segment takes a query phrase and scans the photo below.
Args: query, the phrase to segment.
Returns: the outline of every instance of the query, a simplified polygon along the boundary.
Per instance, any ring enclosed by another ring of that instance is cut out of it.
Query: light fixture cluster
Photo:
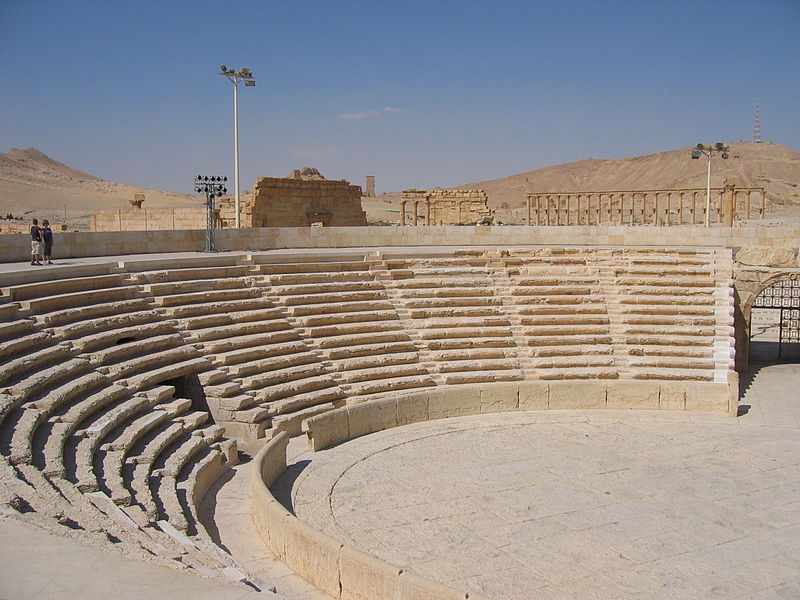
[[[198,192],[206,193],[207,196],[211,197],[215,196],[220,197],[227,192],[227,188],[225,186],[225,182],[227,182],[227,177],[211,176],[213,177],[199,175],[195,178],[194,183],[195,191]]]
[[[729,157],[728,150],[729,152],[729,147],[720,142],[718,142],[713,145],[705,145],[701,143],[697,144],[691,155],[691,159],[698,159],[704,155],[708,157],[715,152],[719,152],[722,159],[728,159]]]
[[[247,68],[243,67],[237,71],[235,68],[230,68],[225,65],[220,65],[220,74],[225,76],[236,84],[242,79],[245,83],[246,88],[255,86],[255,81],[252,72]]]

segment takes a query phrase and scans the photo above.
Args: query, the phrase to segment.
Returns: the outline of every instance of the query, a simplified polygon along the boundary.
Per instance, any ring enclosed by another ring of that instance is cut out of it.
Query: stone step
[[[371,303],[374,301],[378,302],[386,300],[386,294],[382,289],[374,290],[342,292],[307,294],[302,295],[282,296],[276,297],[276,302],[285,306],[294,308],[307,307],[320,304],[330,305],[334,303],[363,302],[369,301]],[[292,314],[298,316],[302,315],[292,310]],[[375,306],[376,309],[382,306]]]
[[[285,384],[289,382],[296,382],[326,374],[326,370],[322,364],[317,363],[315,364],[301,364],[297,366],[287,367],[274,371],[261,372],[250,376],[240,378],[239,381],[244,391],[252,393],[256,390],[260,390],[274,386],[278,384]]]
[[[310,352],[295,352],[297,353],[286,354],[264,358],[258,360],[231,365],[227,369],[229,376],[235,378],[241,378],[279,370],[300,365],[306,365],[312,363],[317,363],[319,359],[316,355]]]
[[[285,337],[287,341],[269,343],[271,344],[250,346],[216,354],[213,357],[216,365],[221,366],[227,366],[256,361],[261,359],[278,356],[304,352],[308,350],[308,346],[303,342],[299,340],[294,332],[285,332]]]
[[[30,283],[2,288],[0,291],[14,301],[21,301],[66,294],[77,292],[83,293],[95,290],[117,287],[123,285],[122,274],[105,275],[60,279],[50,279],[46,281]]]
[[[401,341],[392,342],[364,343],[320,350],[318,354],[322,358],[328,360],[336,360],[359,357],[383,355],[407,352],[417,352],[417,346],[411,339]]]
[[[114,326],[107,329],[102,328],[109,323],[101,323],[96,332],[69,340],[69,346],[77,353],[93,352],[113,346],[135,342],[152,337],[173,334],[177,334],[172,322],[157,320],[155,313],[133,313],[140,317],[132,320],[123,319],[117,320]]]
[[[60,311],[71,308],[83,307],[93,305],[106,305],[136,298],[139,294],[138,288],[132,286],[92,290],[70,293],[51,295],[19,302],[23,309],[36,313],[46,313]],[[111,309],[105,314],[110,314],[115,309]]]
[[[261,290],[253,288],[237,288],[231,289],[212,290],[171,295],[155,296],[154,300],[157,306],[165,308],[172,308],[183,307],[187,305],[205,305],[211,303],[228,302],[240,300],[249,300],[261,297]]]
[[[294,317],[305,317],[315,315],[319,315],[339,313],[353,313],[365,311],[386,310],[394,310],[394,305],[385,298],[383,298],[367,301],[362,300],[358,301],[347,301],[338,297],[326,302],[315,304],[288,306],[287,309],[290,315]]]
[[[307,328],[350,323],[360,323],[397,320],[398,316],[395,311],[381,310],[374,311],[364,311],[316,315],[296,318],[298,325]]]
[[[112,319],[120,317],[124,314],[148,311],[153,308],[153,301],[149,298],[132,298],[127,300],[123,300],[88,306],[81,306],[50,312],[46,314],[38,314],[35,318],[41,325],[56,328],[64,327],[66,332],[58,335],[65,338],[83,335],[94,331],[93,325],[95,321],[107,318]]]
[[[211,314],[222,314],[252,310],[265,309],[274,307],[272,301],[267,298],[256,296],[235,300],[200,302],[193,304],[186,304],[159,308],[159,312],[166,318],[183,319],[200,316],[205,316]]]

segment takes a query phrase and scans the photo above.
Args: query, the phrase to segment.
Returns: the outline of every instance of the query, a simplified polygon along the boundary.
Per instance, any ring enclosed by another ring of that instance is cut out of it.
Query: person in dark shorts
[[[43,253],[42,233],[41,229],[38,225],[38,220],[34,218],[32,221],[32,225],[30,230],[31,236],[31,265],[41,266],[42,264],[41,260]]]
[[[43,220],[41,231],[43,244],[43,260],[44,264],[52,264],[51,258],[53,242],[53,233],[50,227],[48,220]]]

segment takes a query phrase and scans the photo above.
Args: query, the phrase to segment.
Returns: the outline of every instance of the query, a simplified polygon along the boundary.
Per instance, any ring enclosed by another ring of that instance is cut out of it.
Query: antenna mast
[[[760,112],[760,102],[761,101],[757,100],[755,111],[755,115],[753,136],[752,143],[762,143],[761,133]]]

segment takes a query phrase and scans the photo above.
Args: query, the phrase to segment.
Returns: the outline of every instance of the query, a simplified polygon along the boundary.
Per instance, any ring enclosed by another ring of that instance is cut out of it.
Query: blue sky
[[[250,187],[257,176],[286,176],[294,167],[315,166],[327,177],[364,185],[364,175],[375,175],[378,192],[454,185],[505,176],[566,161],[639,155],[714,141],[747,140],[752,138],[755,101],[761,99],[762,137],[800,149],[800,0],[629,0],[360,2],[356,1],[244,1],[0,0],[0,151],[31,145],[60,161],[108,180],[191,193],[194,174],[233,175],[233,86],[217,73],[220,65],[251,68],[258,86],[239,90],[242,189]]]

